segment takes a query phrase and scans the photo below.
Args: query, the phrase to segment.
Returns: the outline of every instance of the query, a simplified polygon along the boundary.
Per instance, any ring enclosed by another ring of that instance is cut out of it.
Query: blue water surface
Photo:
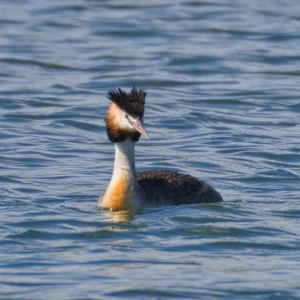
[[[234,299],[300,299],[300,223],[299,219],[300,169],[300,53],[300,7],[298,1],[144,0],[101,0],[52,1],[31,0],[27,1],[0,1],[0,192],[0,299],[7,299]],[[100,211],[95,203],[110,180],[114,156],[114,146],[107,140],[104,119],[109,103],[105,96],[110,88],[120,87],[129,91],[133,86],[143,87],[147,91],[145,125],[151,140],[141,138],[136,148],[136,168],[141,171],[157,168],[187,173],[207,181],[221,193],[225,201],[221,203],[147,209],[136,215]]]

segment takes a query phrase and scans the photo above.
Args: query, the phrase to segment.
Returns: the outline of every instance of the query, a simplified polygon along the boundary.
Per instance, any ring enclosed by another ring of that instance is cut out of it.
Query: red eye
[[[125,118],[128,119],[128,115],[126,114],[125,113]]]

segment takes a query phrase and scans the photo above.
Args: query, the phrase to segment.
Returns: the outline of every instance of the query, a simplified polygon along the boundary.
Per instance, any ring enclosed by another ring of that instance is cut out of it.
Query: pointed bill
[[[132,127],[133,125],[133,128],[141,134],[147,139],[151,139],[150,138],[143,126],[140,120],[138,119],[136,119],[134,123],[133,121]]]

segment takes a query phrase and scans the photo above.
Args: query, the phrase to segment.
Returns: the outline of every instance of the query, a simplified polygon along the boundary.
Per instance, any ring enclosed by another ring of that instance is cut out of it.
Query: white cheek
[[[120,128],[124,130],[131,131],[135,131],[135,130],[132,126],[129,121],[129,120],[124,116],[129,115],[124,112],[125,111],[120,110],[116,117],[116,120],[119,125]],[[129,118],[131,117],[129,116],[128,116]]]

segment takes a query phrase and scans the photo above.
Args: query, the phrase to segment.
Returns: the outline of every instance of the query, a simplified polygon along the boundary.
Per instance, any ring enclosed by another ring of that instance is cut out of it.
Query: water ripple
[[[240,0],[234,2],[177,0],[173,1],[83,1],[69,2],[31,0],[24,2],[5,1],[1,3],[0,20],[0,86],[1,186],[0,266],[2,299],[112,298],[187,298],[296,299],[300,297],[298,280],[299,262],[299,131],[299,6],[296,2],[268,1],[259,3]],[[145,125],[152,140],[141,139],[136,148],[137,170],[156,168],[189,173],[208,182],[221,192],[225,203],[147,209],[137,215],[101,211],[96,205],[97,199],[110,180],[114,156],[113,147],[106,138],[104,119],[109,102],[106,98],[108,90],[119,86],[127,90],[134,86],[144,87],[147,92]]]

